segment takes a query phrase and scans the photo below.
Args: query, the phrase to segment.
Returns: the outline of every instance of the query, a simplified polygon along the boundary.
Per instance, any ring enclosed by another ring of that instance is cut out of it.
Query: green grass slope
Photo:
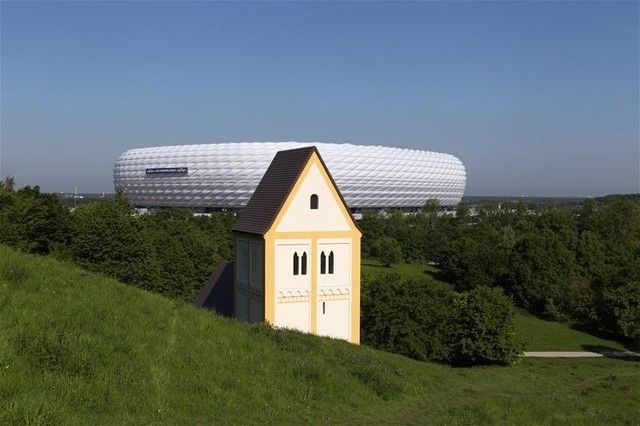
[[[573,324],[566,322],[559,322],[542,319],[530,314],[520,308],[517,312],[517,323],[520,333],[525,339],[527,343],[526,350],[531,351],[574,351],[597,350],[622,351],[628,350],[623,343],[615,340],[597,336],[575,329]],[[432,279],[432,275],[437,274],[438,270],[432,266],[424,266],[418,263],[403,263],[395,264],[390,267],[384,267],[379,261],[371,259],[362,259],[362,270],[366,273],[377,274],[391,272],[397,273],[409,277],[416,277]]]
[[[596,336],[573,328],[575,326],[568,322],[557,322],[539,318],[523,310],[518,310],[517,315],[517,324],[520,332],[527,340],[527,350],[532,351],[624,351],[628,350],[624,343],[614,340]]]
[[[640,423],[640,363],[609,359],[587,360],[524,360],[515,366],[460,369],[416,361],[343,342],[237,322],[121,284],[54,259],[26,256],[0,245],[0,424],[22,423],[87,424],[142,423],[184,424],[225,423],[433,423],[437,424],[486,423]]]

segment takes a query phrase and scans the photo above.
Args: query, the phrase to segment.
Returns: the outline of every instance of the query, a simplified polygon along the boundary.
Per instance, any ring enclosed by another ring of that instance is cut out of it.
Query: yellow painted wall
[[[264,285],[263,289],[264,321],[276,327],[294,328],[307,332],[341,338],[359,345],[360,333],[360,243],[361,233],[352,220],[351,214],[345,207],[315,152],[301,174],[271,227],[264,236]],[[307,275],[292,276],[292,250],[307,251],[308,258]],[[320,275],[319,257],[322,250],[334,250],[335,262],[335,274]],[[309,199],[311,194],[319,195],[319,210],[310,210]],[[325,314],[321,313],[324,301]]]

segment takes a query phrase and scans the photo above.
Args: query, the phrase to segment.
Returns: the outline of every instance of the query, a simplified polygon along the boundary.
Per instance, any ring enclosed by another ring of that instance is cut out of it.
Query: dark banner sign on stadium
[[[147,168],[145,172],[145,174],[149,175],[158,174],[187,174],[188,172],[188,168],[186,167],[175,167],[171,168]]]

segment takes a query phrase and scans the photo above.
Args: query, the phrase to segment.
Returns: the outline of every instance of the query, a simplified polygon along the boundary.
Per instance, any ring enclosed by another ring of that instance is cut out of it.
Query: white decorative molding
[[[310,290],[306,289],[283,289],[278,291],[276,295],[276,299],[278,303],[285,303],[310,302]]]
[[[318,296],[320,301],[335,300],[340,300],[349,299],[350,295],[350,289],[347,287],[320,287]]]

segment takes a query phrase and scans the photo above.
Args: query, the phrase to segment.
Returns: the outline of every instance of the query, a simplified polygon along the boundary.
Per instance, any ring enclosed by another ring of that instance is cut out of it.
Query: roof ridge
[[[317,148],[313,145],[304,147],[278,151],[271,162],[257,187],[236,223],[232,227],[232,231],[263,235],[269,230],[308,162],[314,152],[321,158]]]

